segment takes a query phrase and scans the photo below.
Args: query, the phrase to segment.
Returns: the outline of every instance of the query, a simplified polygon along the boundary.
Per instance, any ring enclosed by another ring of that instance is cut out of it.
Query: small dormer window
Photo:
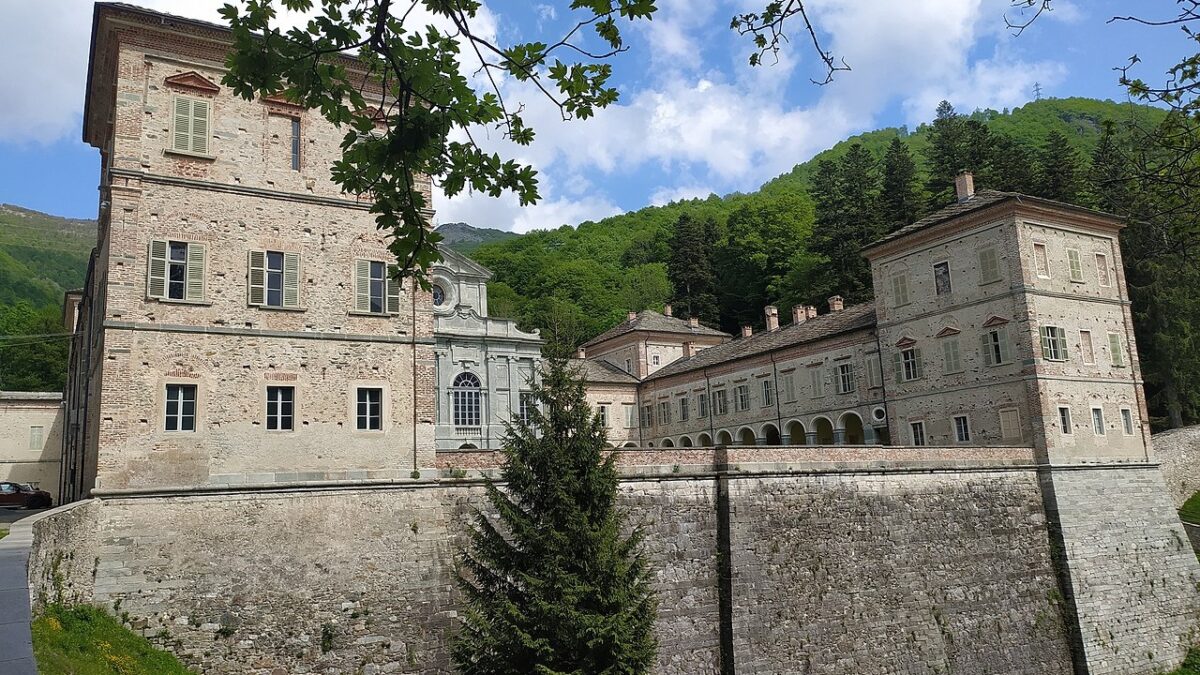
[[[439,285],[434,285],[432,291],[432,297],[433,305],[439,307],[443,305],[445,301],[445,290]]]

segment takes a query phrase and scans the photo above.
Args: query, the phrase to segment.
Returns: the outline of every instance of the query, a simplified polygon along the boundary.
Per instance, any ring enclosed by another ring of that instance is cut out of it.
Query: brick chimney
[[[683,350],[682,354],[683,358],[688,358],[695,355],[695,343],[691,341],[687,341],[682,344]]]
[[[663,314],[668,317],[673,317],[673,309],[671,303],[665,303],[663,310]]]
[[[576,359],[586,359],[586,352],[585,348],[581,346],[577,349],[576,354]]]
[[[828,300],[829,307],[831,312],[838,312],[843,310],[843,298],[839,295],[834,295],[836,296],[831,296]]]
[[[741,336],[746,339],[752,335],[752,327],[749,325],[743,325],[741,328]]]
[[[973,178],[973,174],[969,171],[964,170],[958,173],[955,179],[955,186],[957,202],[961,203],[970,199],[975,193]]]
[[[637,312],[631,311],[628,312],[627,320],[630,321],[634,321],[637,317]]]
[[[699,328],[699,320],[697,316],[691,316],[688,320],[688,324],[690,328]]]
[[[812,319],[816,318],[818,314],[815,306],[810,305],[806,305],[804,309],[805,309],[806,319]]]
[[[792,323],[795,324],[803,323],[806,319],[805,306],[801,305],[792,306]]]
[[[769,305],[764,308],[766,328],[769,331],[774,331],[779,329],[779,319],[777,306]]]

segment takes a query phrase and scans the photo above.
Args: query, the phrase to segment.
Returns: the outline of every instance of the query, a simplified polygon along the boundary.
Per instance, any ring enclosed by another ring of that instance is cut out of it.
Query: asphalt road
[[[4,529],[8,529],[7,525],[17,520],[40,513],[46,509],[29,509],[31,510],[9,507],[0,507],[0,526],[5,526]]]

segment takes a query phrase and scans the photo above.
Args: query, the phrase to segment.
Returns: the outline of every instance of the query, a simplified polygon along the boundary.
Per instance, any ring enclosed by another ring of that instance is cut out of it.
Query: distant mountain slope
[[[13,303],[23,299],[38,307],[60,304],[64,290],[81,287],[86,273],[88,257],[96,242],[96,221],[58,217],[6,204],[0,204],[0,303]]]
[[[469,224],[460,222],[440,224],[435,230],[444,237],[444,242],[451,248],[466,255],[470,254],[481,245],[508,240],[520,236],[515,233],[496,229],[475,227]]]

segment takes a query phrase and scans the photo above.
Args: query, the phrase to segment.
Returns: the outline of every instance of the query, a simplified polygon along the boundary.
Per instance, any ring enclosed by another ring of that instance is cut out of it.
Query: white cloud
[[[682,186],[663,186],[654,191],[650,198],[650,205],[661,206],[674,202],[700,198],[704,199],[714,192],[711,188],[692,185],[684,185]]]

